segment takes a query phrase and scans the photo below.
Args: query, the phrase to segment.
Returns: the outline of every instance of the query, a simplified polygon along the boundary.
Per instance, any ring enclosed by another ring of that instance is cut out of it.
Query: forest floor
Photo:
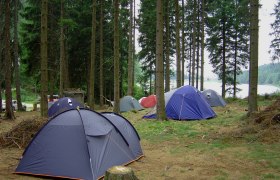
[[[217,113],[217,117],[212,119],[199,121],[167,121],[161,122],[154,120],[146,120],[141,118],[150,110],[147,109],[142,111],[123,113],[122,115],[128,119],[135,127],[141,138],[141,145],[145,156],[127,166],[132,168],[139,179],[148,180],[163,179],[167,180],[182,179],[268,179],[280,179],[280,101],[278,100],[272,100],[270,104],[262,106],[260,111],[251,118],[246,118],[246,106],[239,103],[230,103],[224,108],[218,107],[213,109]],[[13,174],[26,145],[46,120],[41,119],[38,112],[30,111],[32,112],[16,112],[16,119],[11,121],[0,119],[0,179],[41,179],[36,177],[17,175]]]

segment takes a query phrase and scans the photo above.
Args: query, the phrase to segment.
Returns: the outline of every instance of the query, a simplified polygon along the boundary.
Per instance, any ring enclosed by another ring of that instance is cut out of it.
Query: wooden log
[[[132,169],[132,168],[124,166],[114,166],[110,168],[106,171],[105,175],[104,180],[138,180],[138,179],[135,175]]]

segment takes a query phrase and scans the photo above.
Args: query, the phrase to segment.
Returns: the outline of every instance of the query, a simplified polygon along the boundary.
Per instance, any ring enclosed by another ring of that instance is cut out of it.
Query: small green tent
[[[121,98],[120,101],[120,112],[125,112],[133,110],[142,110],[143,108],[137,100],[131,96],[125,96]]]

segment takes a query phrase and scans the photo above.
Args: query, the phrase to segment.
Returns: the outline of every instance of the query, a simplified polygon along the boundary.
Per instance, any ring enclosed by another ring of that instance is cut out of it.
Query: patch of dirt
[[[253,142],[257,140],[260,142],[267,144],[278,143],[280,142],[280,98],[279,98],[269,106],[268,106],[262,110],[257,112],[250,117],[245,120],[243,120],[247,122],[242,125],[239,124],[238,126],[229,128],[220,128],[219,131],[209,137],[215,139],[216,139],[220,137],[238,139],[250,135],[254,136],[254,138],[250,140]]]

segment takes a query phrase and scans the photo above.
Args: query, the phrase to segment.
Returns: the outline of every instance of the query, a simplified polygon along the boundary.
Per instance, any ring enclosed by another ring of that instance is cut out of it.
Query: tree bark
[[[226,29],[225,25],[226,21],[224,17],[222,20],[222,42],[223,40],[222,52],[223,56],[222,54],[222,97],[225,98],[226,90],[225,86],[226,84],[226,57],[225,58],[226,54]]]
[[[249,100],[248,114],[249,116],[253,113],[257,111],[258,107],[257,100],[257,95],[258,75],[258,46],[259,26],[258,28],[259,15],[258,11],[259,5],[259,0],[250,0],[250,57],[249,78],[249,96],[248,100]]]
[[[164,75],[163,56],[163,0],[157,0],[157,7],[156,12],[157,10],[156,38],[156,86],[157,106],[157,120],[166,120],[165,106],[164,91]]]
[[[114,0],[114,111],[115,113],[119,113],[120,111],[120,104],[119,106],[120,100],[120,93],[119,95],[120,90],[120,86],[119,75],[120,77],[119,70],[119,25],[119,0]]]
[[[103,10],[103,0],[100,0],[100,28],[99,26],[100,33],[99,31],[100,37],[99,35],[100,41],[100,59],[99,69],[100,69],[99,78],[100,82],[99,80],[100,98],[100,107],[103,107],[104,105],[104,85],[103,80],[104,82],[103,67],[104,60],[103,47],[103,21],[104,17]]]
[[[200,43],[199,39],[200,33],[200,19],[199,15],[200,16],[199,6],[199,2],[198,0],[197,10],[198,8],[197,13],[197,24],[196,22],[197,27],[196,36],[197,40],[196,41],[197,45],[196,50],[196,57],[197,55],[196,62],[196,86],[195,86],[198,90],[199,78],[199,68],[200,60],[199,62],[200,53],[199,55],[200,51],[199,53],[200,47]]]
[[[15,118],[12,106],[12,89],[11,85],[12,77],[12,62],[11,58],[10,39],[10,30],[11,14],[10,9],[11,11],[10,5],[10,1],[5,1],[5,7],[6,11],[5,16],[5,25],[4,29],[5,35],[5,71],[6,69],[5,76],[5,87],[6,105],[5,118],[10,119],[15,119]]]
[[[178,0],[173,1],[175,2],[175,14],[176,28],[175,26],[176,30],[176,70],[177,84],[177,88],[181,86],[182,85],[181,76],[181,61],[180,44],[180,28],[179,13],[179,9]]]
[[[16,94],[17,103],[18,109],[19,111],[23,111],[26,109],[23,109],[21,98],[21,86],[20,79],[19,64],[18,47],[18,27],[17,29],[18,23],[18,0],[14,0],[14,60],[15,76]]]
[[[133,79],[132,81],[133,75],[133,58],[132,35],[133,18],[133,0],[130,0],[130,16],[129,33],[129,39],[128,56],[128,90],[127,95],[128,95],[132,96],[133,94]]]
[[[181,28],[182,34],[182,57],[181,64],[182,62],[181,79],[181,85],[184,85],[185,77],[185,18],[184,13],[185,15],[185,9],[184,0],[182,0],[182,24]]]
[[[191,77],[192,75],[191,80],[191,85],[194,86],[195,80],[195,67],[196,65],[195,60],[196,44],[196,0],[194,0],[193,16],[192,18],[193,20],[193,26],[192,41],[192,63],[191,67],[192,65],[192,70],[191,70],[192,72],[191,75],[192,73]]]
[[[95,65],[96,47],[96,0],[93,0],[92,3],[92,27],[91,44],[91,54],[90,71],[90,75],[89,80],[90,78],[89,85],[89,90],[90,88],[89,97],[89,105],[91,109],[94,109],[95,100],[94,95],[94,91],[95,85],[94,87],[95,81]]]
[[[200,85],[200,91],[203,91],[204,89],[204,55],[205,41],[204,43],[205,35],[205,31],[204,33],[205,27],[204,29],[205,23],[205,16],[204,18],[205,12],[205,4],[204,0],[202,0],[202,4],[201,17],[201,29],[202,33],[201,38],[201,68]]]
[[[40,103],[41,115],[43,117],[47,117],[48,105],[47,99],[48,89],[48,59],[47,34],[48,26],[47,28],[48,22],[48,0],[42,0],[41,5],[42,8],[41,13],[41,53],[40,51],[41,55],[41,99]]]
[[[166,47],[165,61],[166,65],[165,70],[165,92],[171,91],[170,90],[170,28],[169,11],[169,1],[167,0],[163,2],[165,2],[165,23],[166,35],[165,44],[166,42],[165,49]]]
[[[60,97],[63,97],[63,92],[65,88],[65,84],[64,86],[65,80],[65,64],[66,66],[65,57],[65,39],[64,30],[64,26],[62,22],[62,21],[64,17],[64,0],[61,0],[61,10],[60,21],[61,25],[60,30]]]

